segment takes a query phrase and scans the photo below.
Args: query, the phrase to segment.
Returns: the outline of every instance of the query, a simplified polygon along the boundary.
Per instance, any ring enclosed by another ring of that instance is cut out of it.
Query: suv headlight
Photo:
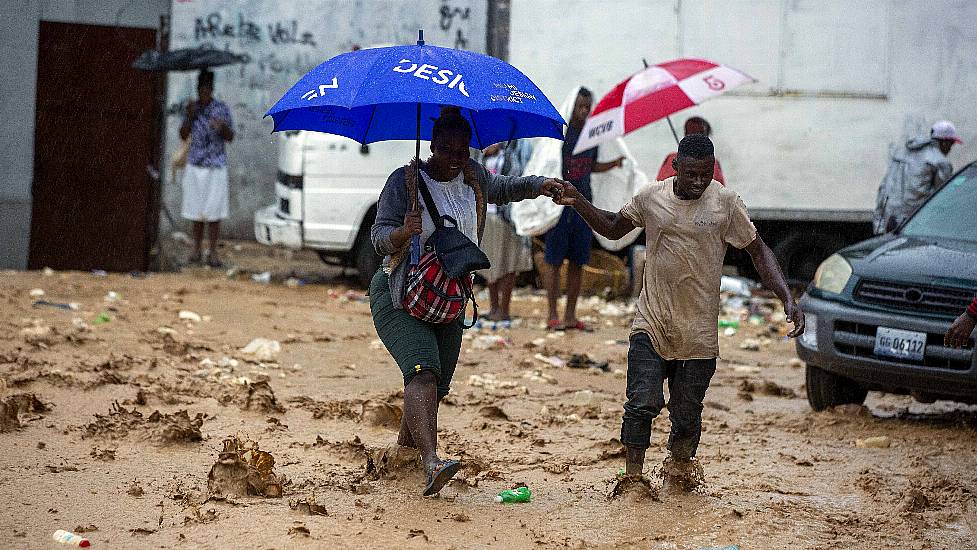
[[[841,293],[847,284],[852,274],[852,268],[848,261],[838,254],[834,254],[821,263],[817,270],[813,282],[815,287],[826,292]]]

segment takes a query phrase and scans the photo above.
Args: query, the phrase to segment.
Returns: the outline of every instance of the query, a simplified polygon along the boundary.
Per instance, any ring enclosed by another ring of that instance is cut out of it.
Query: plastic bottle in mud
[[[496,502],[503,503],[528,503],[531,499],[531,490],[527,487],[524,486],[513,489],[507,489],[500,492],[495,498]]]
[[[56,542],[70,546],[83,547],[90,547],[91,544],[89,540],[73,533],[62,530],[57,530],[52,537]]]

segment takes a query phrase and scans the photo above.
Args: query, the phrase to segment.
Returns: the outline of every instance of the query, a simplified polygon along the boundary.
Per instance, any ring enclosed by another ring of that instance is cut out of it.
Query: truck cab
[[[361,285],[366,286],[378,268],[381,259],[375,252],[370,239],[370,228],[374,222],[379,195],[390,173],[409,162],[415,154],[415,143],[411,141],[387,141],[364,145],[344,137],[308,131],[290,131],[279,134],[279,157],[275,188],[275,203],[258,210],[254,218],[255,237],[259,243],[296,249],[314,249],[324,261],[354,267]],[[421,142],[422,155],[429,150],[429,142]]]

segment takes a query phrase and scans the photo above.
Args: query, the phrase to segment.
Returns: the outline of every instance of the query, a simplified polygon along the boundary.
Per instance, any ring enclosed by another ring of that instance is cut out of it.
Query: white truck
[[[291,131],[280,134],[277,180],[275,186],[276,202],[255,213],[254,223],[256,239],[260,243],[296,249],[314,249],[324,261],[340,263],[357,269],[359,282],[365,287],[378,268],[380,259],[376,254],[370,240],[370,228],[375,218],[377,200],[389,174],[399,167],[408,163],[415,153],[414,141],[386,141],[363,146],[353,140],[339,136],[307,131]],[[422,152],[429,150],[429,144],[422,141]]]
[[[890,150],[942,118],[954,121],[966,144],[953,149],[949,158],[957,168],[977,156],[977,69],[972,53],[977,45],[977,3],[936,0],[929,2],[822,0],[704,0],[700,2],[625,0],[611,4],[589,0],[513,0],[509,19],[488,30],[509,52],[497,52],[533,79],[552,101],[559,102],[574,86],[587,85],[599,97],[643,65],[681,57],[704,57],[741,69],[759,80],[673,117],[681,133],[681,122],[695,113],[709,120],[727,183],[743,197],[763,238],[773,248],[790,279],[810,280],[820,262],[834,251],[870,236],[876,190],[887,166]],[[263,243],[316,249],[324,259],[337,259],[358,268],[365,283],[378,263],[367,238],[379,192],[389,172],[413,157],[413,141],[373,143],[366,154],[350,139],[301,131],[281,138],[276,204],[259,211],[255,219],[256,237]],[[651,178],[675,143],[666,123],[661,121],[624,137],[631,151]],[[747,256],[733,252],[726,259],[748,274],[753,270]],[[556,13],[574,13],[572,18],[552,17]]]

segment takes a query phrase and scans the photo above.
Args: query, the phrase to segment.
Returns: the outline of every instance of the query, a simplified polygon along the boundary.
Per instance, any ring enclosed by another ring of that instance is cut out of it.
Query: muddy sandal
[[[422,496],[429,496],[438,493],[453,477],[459,470],[461,466],[461,462],[454,460],[442,460],[428,475],[427,484]]]

